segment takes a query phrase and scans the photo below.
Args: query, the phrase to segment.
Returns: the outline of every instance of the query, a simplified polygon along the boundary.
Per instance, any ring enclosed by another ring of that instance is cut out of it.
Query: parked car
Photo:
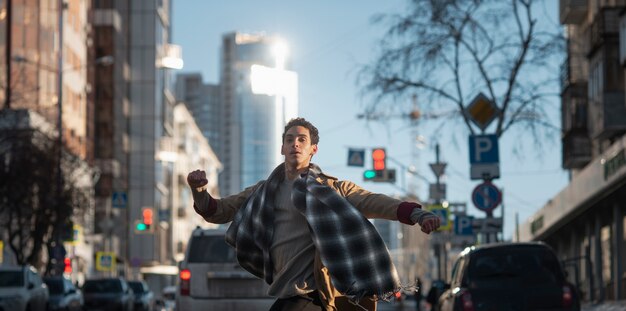
[[[573,285],[567,281],[562,267],[554,251],[547,245],[541,242],[530,242],[528,243],[510,243],[490,244],[466,248],[460,255],[453,267],[450,283],[450,288],[443,293],[439,299],[438,310],[442,311],[463,310],[569,310],[580,310],[580,303],[579,298]]]
[[[120,278],[104,278],[100,279],[92,279],[85,281],[82,288],[84,297],[84,310],[91,310],[106,311],[110,310],[121,311],[133,311],[134,301],[134,296],[133,292],[124,279]]]
[[[47,286],[43,282],[40,276],[34,268],[30,266],[0,266],[0,311],[46,311],[49,294]]]
[[[56,276],[52,277],[44,277],[43,279],[49,290],[48,310],[51,311],[61,310],[66,311],[78,311],[82,310],[84,299],[81,291],[75,287],[73,283],[68,279],[62,276]]]
[[[443,294],[445,290],[449,289],[449,284],[448,284],[443,280],[441,280],[437,279],[439,280],[434,280],[431,282],[431,286],[426,296],[426,302],[430,304],[431,308],[431,309],[436,310],[438,301],[439,301],[439,297]]]
[[[162,297],[161,299],[157,299],[157,305],[161,306],[161,310],[159,311],[172,311],[176,310],[176,295],[177,287],[175,286],[167,286],[162,289]]]
[[[133,291],[134,295],[134,311],[152,311],[155,306],[155,297],[153,292],[149,288],[145,281],[129,281],[128,283]]]
[[[193,231],[188,243],[184,260],[179,265],[179,281],[176,299],[176,307],[178,311],[199,310],[268,310],[275,300],[267,294],[268,286],[260,279],[241,268],[237,262],[235,253],[233,248],[225,243],[225,231],[220,229],[204,229],[198,228]]]

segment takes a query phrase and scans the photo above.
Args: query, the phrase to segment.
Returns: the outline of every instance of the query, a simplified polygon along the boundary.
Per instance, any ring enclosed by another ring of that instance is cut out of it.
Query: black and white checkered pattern
[[[316,247],[325,266],[329,269],[333,285],[343,294],[357,300],[367,296],[374,296],[385,300],[401,289],[399,278],[388,251],[382,239],[371,222],[367,219],[343,197],[329,187],[322,185],[316,180],[321,171],[316,165],[311,164],[308,174],[295,181],[292,195],[292,199],[297,209],[305,215]],[[271,284],[272,280],[272,265],[269,251],[272,241],[273,225],[274,195],[284,175],[284,166],[281,165],[273,172],[265,183],[256,190],[236,216],[227,233],[226,239],[229,244],[236,248],[239,262],[242,267]]]

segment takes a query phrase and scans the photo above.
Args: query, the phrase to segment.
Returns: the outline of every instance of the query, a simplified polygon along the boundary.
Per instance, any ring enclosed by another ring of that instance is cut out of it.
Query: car
[[[132,290],[124,278],[111,278],[89,279],[85,281],[82,288],[84,299],[84,310],[91,310],[106,311],[110,310],[121,311],[133,311],[134,303],[134,295]]]
[[[566,275],[553,249],[543,242],[495,243],[469,247],[462,251],[454,264],[448,289],[439,297],[438,310],[442,311],[465,310],[559,310],[576,311],[580,310],[580,302],[574,286],[566,280]]]
[[[133,291],[135,299],[134,302],[134,311],[152,311],[155,306],[155,297],[153,292],[149,288],[145,281],[128,281],[129,285]]]
[[[47,307],[49,292],[47,287],[34,267],[30,266],[0,266],[0,311],[45,311]]]
[[[447,284],[444,280],[436,279],[431,282],[431,286],[426,296],[426,302],[431,305],[431,309],[436,309],[439,298],[443,292],[449,288],[449,284]]]
[[[84,299],[81,291],[75,287],[71,280],[62,276],[50,276],[42,278],[45,284],[46,284],[49,290],[48,310],[51,311],[61,310],[66,311],[78,311],[82,310]]]
[[[176,310],[176,295],[177,287],[175,286],[167,286],[162,289],[162,298],[157,300],[158,304],[161,306],[161,310],[164,311],[172,311]]]
[[[273,303],[275,299],[267,295],[268,286],[265,282],[246,271],[237,263],[235,251],[225,241],[225,229],[209,229],[195,228],[192,233],[189,240],[183,261],[179,265],[179,281],[177,285],[178,289],[176,296],[176,307],[178,311],[201,310],[268,310]]]

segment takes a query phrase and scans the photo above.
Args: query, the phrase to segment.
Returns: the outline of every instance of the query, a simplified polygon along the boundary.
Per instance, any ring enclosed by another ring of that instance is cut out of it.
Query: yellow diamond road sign
[[[489,100],[483,93],[479,93],[471,102],[468,106],[465,111],[470,120],[476,124],[483,132],[487,127],[497,116],[499,112],[498,108],[493,101]]]

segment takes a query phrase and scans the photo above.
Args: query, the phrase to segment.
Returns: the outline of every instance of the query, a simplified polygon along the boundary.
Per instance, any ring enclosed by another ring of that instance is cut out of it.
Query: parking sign
[[[469,135],[469,142],[470,172],[470,177],[472,180],[498,178],[499,176],[499,152],[497,135],[493,134],[489,135]]]
[[[472,225],[474,217],[472,216],[461,215],[457,215],[455,218],[454,227],[454,231],[456,235],[472,235],[473,233],[473,229]]]

